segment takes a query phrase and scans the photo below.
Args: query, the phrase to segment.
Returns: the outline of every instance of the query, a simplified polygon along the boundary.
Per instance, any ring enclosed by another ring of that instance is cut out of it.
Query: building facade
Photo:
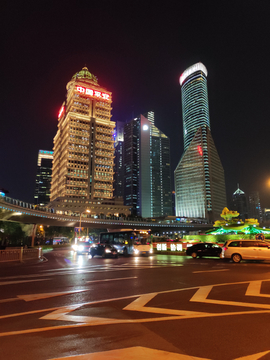
[[[226,205],[226,197],[224,171],[216,148],[211,134],[210,123],[208,99],[207,82],[207,68],[201,63],[197,63],[184,71],[180,78],[182,101],[183,133],[184,143],[184,152],[175,170],[175,200],[176,216],[208,219],[208,221],[214,221],[219,219],[222,210]]]
[[[155,217],[164,216],[174,215],[174,212],[172,212],[172,198],[171,177],[170,154],[170,141],[168,137],[153,124],[151,127],[151,146],[150,159],[151,167],[150,165],[151,187],[152,207],[151,211],[152,211],[151,217]]]
[[[57,133],[54,139],[54,156],[52,174],[51,199],[51,206],[60,211],[82,212],[86,207],[94,215],[99,213],[112,215],[119,212],[129,214],[128,209],[124,207],[120,209],[118,205],[114,207],[113,188],[114,142],[113,136],[115,124],[111,119],[112,94],[98,84],[97,78],[84,67],[81,71],[77,72],[68,83],[66,87],[67,91],[66,98],[59,112]],[[101,205],[102,210],[96,205],[108,204],[107,208]]]
[[[132,214],[143,217],[158,217],[172,214],[171,184],[170,167],[170,145],[169,138],[158,129],[154,124],[154,113],[149,111],[146,115],[141,115],[127,123],[124,128],[124,203],[132,208]]]
[[[259,222],[259,223],[263,221],[263,214],[261,206],[259,192],[257,191],[255,191],[249,194],[249,196],[248,201],[249,199],[249,217],[257,219]]]
[[[238,183],[238,187],[237,190],[233,193],[232,198],[232,210],[236,211],[239,213],[239,217],[244,221],[249,218],[248,207],[248,203],[247,198],[245,192],[240,189]]]
[[[118,121],[117,124],[117,128],[115,136],[115,152],[114,173],[114,196],[124,198],[124,162],[123,158],[124,152],[124,123],[122,123]]]
[[[36,182],[34,197],[34,203],[40,205],[44,205],[49,204],[50,200],[51,180],[52,176],[53,151],[39,150],[38,157],[37,167]]]

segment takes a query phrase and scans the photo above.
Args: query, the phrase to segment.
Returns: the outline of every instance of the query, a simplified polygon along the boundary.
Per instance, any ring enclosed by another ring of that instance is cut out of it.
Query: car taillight
[[[228,248],[227,247],[223,247],[223,249],[225,252]]]

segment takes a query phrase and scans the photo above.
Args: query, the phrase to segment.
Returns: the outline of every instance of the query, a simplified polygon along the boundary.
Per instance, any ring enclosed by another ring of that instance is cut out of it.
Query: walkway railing
[[[32,259],[40,259],[42,256],[42,248],[29,249],[25,249],[22,247],[18,248],[11,248],[3,250],[0,250],[0,262],[18,261],[22,262],[23,260]]]
[[[37,205],[36,205],[29,203],[16,199],[11,198],[6,196],[3,196],[2,198],[5,202],[10,204],[15,205],[28,209],[37,210],[52,213],[54,213],[54,209]]]

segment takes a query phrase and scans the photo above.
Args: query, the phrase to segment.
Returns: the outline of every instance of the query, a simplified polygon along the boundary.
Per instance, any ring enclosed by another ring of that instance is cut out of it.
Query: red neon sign
[[[110,100],[110,95],[107,93],[106,93],[91,89],[82,87],[77,85],[76,90],[79,92],[86,95],[91,96],[102,99],[102,100],[106,100],[106,101]]]
[[[201,146],[198,145],[197,148],[200,155],[202,156],[203,154]]]
[[[64,106],[62,106],[59,112],[58,117],[59,119],[63,113],[64,109]]]

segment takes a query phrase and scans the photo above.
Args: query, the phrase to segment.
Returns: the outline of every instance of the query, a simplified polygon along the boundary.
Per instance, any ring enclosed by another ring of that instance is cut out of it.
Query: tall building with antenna
[[[218,219],[222,210],[226,205],[226,197],[224,171],[216,148],[211,133],[208,101],[207,80],[207,70],[205,66],[199,62],[186,69],[180,77],[180,82],[182,98],[183,133],[184,143],[184,152],[175,170],[175,198],[176,216],[181,216],[197,218],[202,218],[212,221]]]
[[[66,99],[63,103],[58,116],[58,129],[54,141],[54,155],[52,173],[51,198],[51,206],[64,213],[69,211],[82,213],[85,208],[89,209],[92,215],[105,214],[112,215],[120,213],[129,214],[128,208],[123,206],[121,202],[113,198],[114,134],[115,123],[111,119],[112,93],[100,85],[97,79],[85,66],[81,71],[77,72],[67,84]]]

